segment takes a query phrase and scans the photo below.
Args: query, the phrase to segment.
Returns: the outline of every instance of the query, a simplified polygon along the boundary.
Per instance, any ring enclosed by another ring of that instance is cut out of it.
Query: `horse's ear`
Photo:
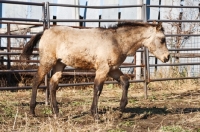
[[[152,24],[156,24],[156,23],[155,19],[152,23]]]
[[[161,30],[162,28],[162,22],[158,22],[158,24],[156,28],[157,30]]]

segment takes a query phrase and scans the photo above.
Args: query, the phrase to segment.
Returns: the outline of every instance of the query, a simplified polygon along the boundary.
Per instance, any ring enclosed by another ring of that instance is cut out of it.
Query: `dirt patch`
[[[129,102],[123,114],[118,111],[119,103],[121,96],[121,89],[117,87],[115,88],[110,85],[106,85],[99,100],[99,111],[100,121],[95,121],[91,116],[89,111],[90,109],[93,93],[92,88],[77,89],[67,88],[60,89],[57,93],[57,101],[59,102],[60,114],[60,118],[54,119],[50,106],[44,106],[44,92],[38,92],[36,112],[37,117],[30,117],[28,113],[29,109],[30,91],[26,91],[10,92],[6,91],[0,92],[0,113],[1,111],[0,121],[1,131],[98,131],[121,132],[128,131],[126,132],[165,131],[181,132],[184,131],[200,131],[200,89],[197,88],[193,89],[188,89],[173,91],[168,90],[160,91],[149,90],[149,97],[146,101],[142,96],[143,91],[143,87],[132,87],[129,91]]]

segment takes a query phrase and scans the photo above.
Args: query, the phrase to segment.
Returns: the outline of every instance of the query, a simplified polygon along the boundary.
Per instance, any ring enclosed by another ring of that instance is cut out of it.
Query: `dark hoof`
[[[123,103],[125,104],[120,104],[120,108],[119,108],[121,112],[124,112],[125,108],[127,104],[128,103]]]
[[[30,111],[29,114],[30,117],[36,117],[35,113],[34,113]]]
[[[125,107],[121,107],[119,108],[118,108],[121,113],[122,111],[122,114],[125,110]]]

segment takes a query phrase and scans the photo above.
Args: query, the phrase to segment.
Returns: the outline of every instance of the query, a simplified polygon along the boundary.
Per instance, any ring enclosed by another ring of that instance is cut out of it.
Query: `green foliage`
[[[119,126],[121,126],[130,127],[134,125],[134,121],[125,121],[119,124]]]
[[[188,75],[187,76],[188,72],[187,67],[186,68],[185,66],[181,68],[180,73],[180,77],[187,77]]]
[[[14,117],[15,116],[15,112],[12,107],[8,107],[6,106],[0,109],[3,111],[3,112],[5,116],[10,117]]]
[[[134,104],[138,101],[134,99],[130,99],[128,100],[130,104]]]
[[[153,101],[157,100],[157,98],[155,94],[152,94],[149,98],[149,100]]]
[[[112,129],[108,130],[108,132],[127,132],[125,130],[119,129]]]
[[[114,84],[107,84],[107,88],[112,89],[114,86]]]
[[[74,106],[79,106],[84,104],[84,102],[82,101],[75,101],[71,102],[71,105]]]
[[[14,117],[16,112],[16,111],[13,106],[14,105],[6,101],[4,101],[0,103],[0,108],[2,117],[3,116],[10,117]]]
[[[47,106],[42,109],[42,113],[46,115],[51,115],[52,113],[52,111],[50,107]]]
[[[161,126],[161,131],[164,132],[190,132],[188,130],[184,130],[181,126],[163,126],[162,128]]]

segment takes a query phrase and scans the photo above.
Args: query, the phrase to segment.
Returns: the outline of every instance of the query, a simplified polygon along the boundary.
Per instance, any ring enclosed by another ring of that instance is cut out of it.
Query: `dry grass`
[[[101,120],[99,121],[94,121],[89,112],[92,99],[93,91],[91,87],[82,89],[81,87],[71,88],[63,88],[58,90],[57,95],[57,101],[59,102],[60,112],[60,118],[54,119],[50,107],[44,105],[44,93],[41,91],[38,92],[37,102],[40,102],[36,108],[37,117],[30,117],[28,114],[29,109],[30,91],[20,91],[16,92],[2,91],[0,93],[0,131],[25,131],[39,131],[44,132],[48,131],[55,132],[75,131],[79,132],[92,131],[98,132],[107,131],[111,132],[136,131],[159,131],[163,132],[170,131],[178,132],[187,131],[200,131],[200,90],[196,80],[182,80],[180,81],[171,81],[150,83],[148,93],[149,97],[146,101],[143,97],[143,84],[137,83],[131,85],[129,91],[129,103],[121,118],[119,118],[119,112],[115,109],[118,107],[121,96],[121,89],[116,85],[109,84],[104,86],[103,92],[99,100],[99,113]]]

